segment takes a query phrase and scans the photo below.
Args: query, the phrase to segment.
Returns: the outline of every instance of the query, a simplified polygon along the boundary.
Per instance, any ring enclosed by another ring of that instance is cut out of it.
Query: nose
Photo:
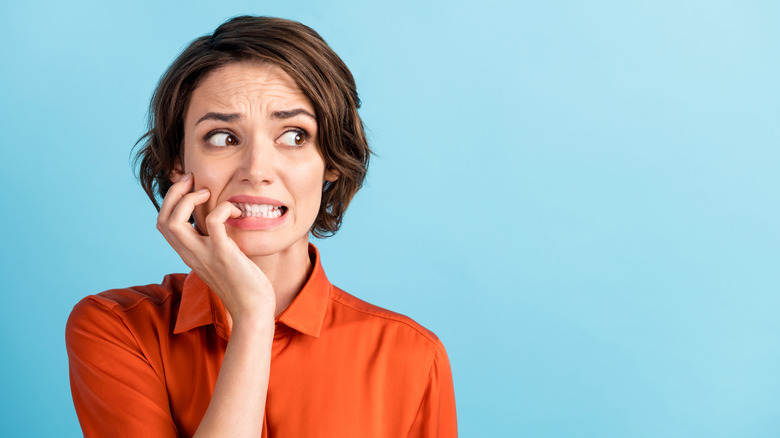
[[[243,152],[239,174],[241,181],[250,183],[254,185],[269,184],[275,180],[276,176],[276,154],[275,148],[272,142],[264,139],[253,139],[251,143],[246,146]]]

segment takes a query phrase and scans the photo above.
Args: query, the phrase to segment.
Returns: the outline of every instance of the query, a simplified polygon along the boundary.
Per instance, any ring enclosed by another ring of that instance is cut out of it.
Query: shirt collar
[[[318,249],[309,242],[309,252],[313,266],[312,273],[302,289],[290,305],[277,317],[276,321],[302,333],[319,339],[326,312],[332,286],[328,280],[321,265]],[[218,297],[210,290],[206,283],[192,270],[185,280],[183,285],[179,310],[173,334],[178,334],[204,325],[213,324],[218,334],[225,339],[230,339],[230,329],[225,309]]]

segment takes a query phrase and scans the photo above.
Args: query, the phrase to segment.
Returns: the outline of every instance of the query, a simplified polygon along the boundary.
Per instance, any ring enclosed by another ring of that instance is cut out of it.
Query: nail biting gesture
[[[206,203],[211,195],[207,188],[192,192],[193,182],[192,174],[188,173],[171,186],[163,201],[157,220],[157,228],[186,264],[198,274],[222,301],[234,324],[238,319],[258,317],[274,317],[275,297],[271,283],[258,266],[247,257],[227,234],[225,223],[229,218],[240,217],[241,211],[231,203],[226,201],[218,204],[205,218],[205,235],[201,235],[188,221],[197,206]]]

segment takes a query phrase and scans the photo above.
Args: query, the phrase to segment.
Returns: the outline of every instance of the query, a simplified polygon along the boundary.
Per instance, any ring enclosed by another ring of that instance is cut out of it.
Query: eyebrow
[[[274,111],[271,115],[271,119],[287,119],[296,117],[300,115],[308,116],[316,121],[316,117],[305,109],[299,108],[288,110]],[[195,124],[196,125],[206,120],[215,120],[225,122],[230,122],[242,118],[241,114],[235,113],[223,113],[209,112],[199,119]]]
[[[289,110],[276,111],[271,114],[271,119],[287,119],[295,117],[299,115],[304,115],[310,117],[316,121],[316,117],[312,114],[306,110],[301,108],[297,108]]]
[[[209,112],[199,119],[195,124],[196,125],[206,120],[215,120],[225,122],[230,122],[241,118],[241,115],[237,113],[228,114],[222,113]]]

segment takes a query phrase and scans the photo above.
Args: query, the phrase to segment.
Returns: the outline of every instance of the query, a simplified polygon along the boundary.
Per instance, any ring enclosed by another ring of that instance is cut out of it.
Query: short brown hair
[[[137,141],[143,145],[135,157],[141,185],[157,209],[171,186],[170,174],[181,154],[184,138],[184,118],[193,92],[207,73],[227,64],[251,60],[265,62],[278,66],[293,79],[313,104],[318,125],[317,143],[324,160],[326,169],[339,175],[335,182],[324,182],[320,209],[311,230],[312,234],[320,238],[332,235],[339,229],[344,214],[352,198],[360,188],[366,175],[371,152],[358,111],[360,104],[353,76],[347,67],[316,31],[298,22],[272,17],[238,16],[220,25],[212,34],[195,39],[174,61],[159,81],[149,107],[148,132]]]

